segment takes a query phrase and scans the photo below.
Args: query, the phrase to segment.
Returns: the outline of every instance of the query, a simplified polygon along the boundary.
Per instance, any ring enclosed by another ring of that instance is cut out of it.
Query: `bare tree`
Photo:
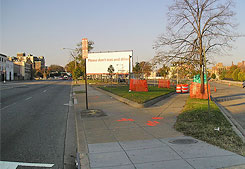
[[[215,54],[219,53],[231,47],[231,43],[239,36],[235,31],[236,26],[238,26],[234,23],[234,19],[235,13],[231,10],[234,6],[232,0],[226,0],[225,2],[222,0],[174,0],[174,3],[169,7],[168,16],[168,24],[166,33],[160,36],[154,45],[154,50],[155,48],[157,54],[154,59],[155,62],[190,62],[195,65],[199,65],[200,69],[202,88],[202,93],[204,90],[204,55],[206,52],[206,56],[210,57]]]

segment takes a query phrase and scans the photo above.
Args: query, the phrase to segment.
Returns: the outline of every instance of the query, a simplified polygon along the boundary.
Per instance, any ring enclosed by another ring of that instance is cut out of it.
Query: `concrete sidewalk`
[[[76,94],[74,102],[75,104],[77,132],[78,151],[81,162],[81,168],[108,169],[131,169],[135,168],[140,169],[170,169],[201,168],[205,169],[212,168],[219,168],[245,164],[245,158],[234,153],[227,151],[221,149],[190,137],[183,136],[183,134],[176,131],[173,127],[176,120],[176,116],[180,113],[189,95],[174,95],[148,108],[133,108],[112,98],[88,86],[89,109],[98,109],[104,112],[107,116],[95,117],[81,117],[81,111],[85,109],[85,94]],[[74,86],[72,91],[77,91],[84,90],[82,86]]]

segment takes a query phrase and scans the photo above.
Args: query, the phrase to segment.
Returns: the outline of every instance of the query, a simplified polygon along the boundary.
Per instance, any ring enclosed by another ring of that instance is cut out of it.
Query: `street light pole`
[[[77,65],[77,55],[74,56],[71,52],[71,54],[74,58],[74,60],[75,64],[74,62],[75,69],[76,71]],[[68,50],[75,51],[77,49],[66,48],[62,48],[63,50],[67,49]],[[77,79],[75,79],[75,84],[77,84]]]

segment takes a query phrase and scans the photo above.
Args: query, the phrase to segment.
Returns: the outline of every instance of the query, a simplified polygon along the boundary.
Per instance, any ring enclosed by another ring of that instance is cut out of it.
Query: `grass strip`
[[[245,145],[242,141],[240,137],[232,130],[232,127],[229,122],[228,122],[214,102],[210,102],[210,112],[208,112],[208,107],[207,100],[195,99],[189,98],[184,108],[184,111],[177,118],[175,125],[176,130],[181,132],[187,135],[204,141],[222,148],[239,154],[245,156]],[[219,131],[216,129],[219,127]]]
[[[85,93],[85,91],[81,90],[83,91],[75,91],[74,90],[75,94]]]
[[[116,82],[112,82],[108,80],[100,81],[102,80],[92,80],[88,79],[87,82],[87,84],[104,85],[109,84],[119,84]],[[77,80],[77,84],[82,85],[86,84],[85,83],[85,80]]]
[[[133,91],[129,92],[129,86],[108,86],[104,87],[99,87],[102,89],[110,92],[117,95],[133,101],[139,103],[145,103],[145,102],[160,96],[168,94],[175,91],[175,89],[173,88],[168,89],[166,88],[159,88],[156,86],[148,86],[148,92],[137,92]]]

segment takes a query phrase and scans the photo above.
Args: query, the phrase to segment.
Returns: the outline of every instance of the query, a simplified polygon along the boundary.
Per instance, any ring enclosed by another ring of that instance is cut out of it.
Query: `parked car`
[[[242,85],[243,85],[243,88],[245,88],[245,80]]]
[[[118,82],[126,82],[126,80],[121,78],[118,78]]]
[[[66,74],[63,78],[63,80],[68,80],[68,76]]]

